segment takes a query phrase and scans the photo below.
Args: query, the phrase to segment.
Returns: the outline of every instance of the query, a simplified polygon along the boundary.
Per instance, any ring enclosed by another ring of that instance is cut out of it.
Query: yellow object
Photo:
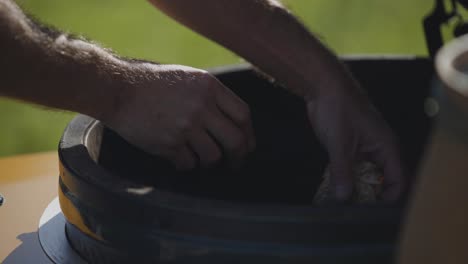
[[[76,207],[73,204],[64,194],[59,187],[59,196],[60,206],[63,213],[69,222],[75,226],[80,230],[90,236],[97,240],[103,241],[102,237],[101,237],[90,230],[84,222],[82,217],[80,213]]]

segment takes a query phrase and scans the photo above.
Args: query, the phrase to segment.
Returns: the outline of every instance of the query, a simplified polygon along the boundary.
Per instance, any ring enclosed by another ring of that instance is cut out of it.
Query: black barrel
[[[404,209],[403,205],[393,206],[350,206],[316,207],[312,205],[312,199],[328,160],[325,152],[316,139],[308,121],[303,101],[261,78],[248,66],[220,68],[211,72],[250,105],[258,147],[240,170],[230,170],[222,165],[209,169],[200,169],[187,173],[177,173],[168,162],[140,151],[92,118],[80,115],[71,122],[65,131],[59,147],[60,165],[60,204],[68,223],[66,229],[69,240],[76,251],[91,263],[374,263],[391,263],[397,241]],[[409,172],[413,174],[423,152],[431,121],[424,113],[424,102],[429,90],[433,69],[431,61],[425,58],[349,58],[345,60],[379,109],[395,131],[401,143],[402,155]]]

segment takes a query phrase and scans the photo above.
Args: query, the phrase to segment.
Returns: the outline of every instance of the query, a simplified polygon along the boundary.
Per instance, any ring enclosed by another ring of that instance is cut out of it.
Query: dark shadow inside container
[[[308,121],[304,102],[299,98],[272,84],[260,77],[247,67],[236,67],[216,70],[212,73],[250,105],[257,143],[256,151],[249,155],[243,166],[237,170],[229,169],[222,161],[217,167],[209,169],[200,169],[187,173],[179,173],[167,162],[157,157],[149,155],[132,146],[108,129],[104,129],[99,158],[99,164],[118,177],[128,178],[136,182],[154,186],[159,189],[205,198],[243,202],[298,204],[310,204],[316,189],[321,181],[321,176],[328,162],[326,153],[317,140]],[[433,74],[432,63],[429,59],[401,58],[357,58],[345,60],[374,103],[394,130],[400,143],[402,158],[410,176],[415,174],[430,128],[430,119],[424,114],[424,101],[429,92],[430,82]]]

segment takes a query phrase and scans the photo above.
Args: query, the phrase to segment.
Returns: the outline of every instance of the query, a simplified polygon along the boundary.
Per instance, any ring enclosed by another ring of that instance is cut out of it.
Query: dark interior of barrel
[[[251,70],[241,69],[221,72],[216,74],[219,79],[250,105],[257,142],[257,149],[248,156],[243,166],[236,170],[229,169],[222,160],[215,168],[196,170],[184,173],[178,172],[165,160],[147,154],[130,145],[110,130],[104,129],[99,158],[99,164],[118,177],[128,178],[136,182],[154,186],[159,189],[205,198],[243,202],[279,203],[290,204],[311,204],[315,192],[321,181],[322,174],[328,162],[326,153],[317,140],[307,118],[304,102],[299,98],[290,94],[280,87],[272,85]],[[394,130],[398,138],[404,163],[410,176],[414,176],[430,129],[430,119],[424,114],[424,101],[429,92],[433,73],[431,61],[424,59],[354,59],[346,61],[350,68],[377,107]]]

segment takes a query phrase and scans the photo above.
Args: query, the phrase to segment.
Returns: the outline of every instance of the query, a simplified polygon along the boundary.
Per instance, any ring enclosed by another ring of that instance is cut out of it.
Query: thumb
[[[330,170],[330,179],[332,195],[336,201],[342,202],[346,201],[350,199],[353,192],[353,162],[351,158],[342,156],[341,155],[336,157],[331,157]]]

